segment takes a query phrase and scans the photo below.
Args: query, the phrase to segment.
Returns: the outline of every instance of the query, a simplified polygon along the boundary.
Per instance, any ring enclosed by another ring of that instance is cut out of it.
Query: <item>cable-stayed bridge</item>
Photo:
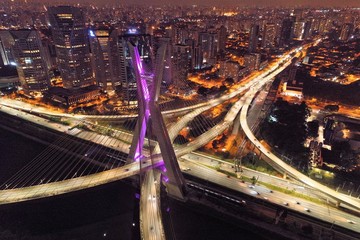
[[[112,131],[113,136],[88,131],[76,128],[68,131],[68,127],[62,127],[59,131],[65,131],[71,136],[76,136],[84,140],[88,140],[90,143],[77,146],[65,136],[59,139],[48,147],[49,148],[34,160],[34,166],[30,165],[26,167],[19,173],[19,177],[14,177],[1,187],[9,192],[14,188],[24,188],[35,185],[44,185],[48,183],[59,181],[71,181],[71,179],[79,177],[86,173],[91,173],[106,172],[106,169],[119,167],[126,162],[130,144],[132,141],[132,134],[104,127],[102,132]],[[269,81],[273,78],[262,78],[269,74],[265,72],[244,86],[229,94],[209,102],[206,106],[198,108],[184,116],[175,124],[169,128],[169,134],[172,141],[174,140],[180,130],[183,128],[198,115],[214,106],[218,105],[238,95],[251,88],[254,90],[259,89],[265,83],[264,79]],[[203,134],[184,146],[175,147],[175,153],[178,157],[195,150],[204,145],[220,134],[232,124],[245,99],[241,97],[228,113],[224,120],[203,133]],[[76,156],[81,158],[80,162],[74,163],[72,158],[67,156],[60,152],[56,156],[52,153],[59,149],[58,145],[70,152],[74,151],[71,156]],[[63,177],[57,177],[54,179],[51,177],[62,170],[72,170]],[[199,124],[200,125],[206,125],[206,129],[210,127],[212,123],[206,122]],[[11,111],[10,107],[2,106],[3,112],[7,109]],[[82,188],[75,184],[73,188],[78,190]],[[263,79],[263,84],[259,84],[259,79]],[[115,150],[120,148],[125,154]],[[84,125],[85,130],[90,125]],[[49,193],[44,196],[54,195]],[[28,194],[26,199],[31,199]],[[82,181],[74,181],[78,184]],[[126,173],[127,177],[132,174]],[[63,193],[58,189],[58,193]],[[9,201],[0,201],[0,203],[5,202]],[[284,69],[286,65],[280,68]],[[106,147],[102,149],[101,145]],[[106,162],[102,159],[108,159]],[[82,187],[86,188],[83,183]],[[275,69],[274,67],[268,71]],[[18,201],[21,201],[19,197]],[[67,161],[61,160],[66,159]]]
[[[135,134],[137,140],[142,139],[143,143],[148,141],[149,149],[143,149],[140,160],[126,164],[129,159],[135,159],[141,156],[131,153],[131,142],[134,146],[133,134],[122,130],[117,130],[111,127],[96,126],[88,121],[92,119],[118,119],[122,117],[114,116],[78,116],[60,114],[59,116],[72,118],[77,121],[77,127],[71,129],[54,124],[46,123],[51,127],[68,134],[50,145],[46,150],[12,178],[1,186],[0,197],[0,204],[5,204],[52,196],[97,186],[139,174],[143,170],[159,169],[166,175],[163,158],[160,153],[160,148],[156,141]],[[173,124],[168,127],[169,138],[172,143],[180,131],[189,124],[193,120],[200,128],[198,136],[192,142],[173,147],[175,155],[178,158],[201,147],[222,133],[232,125],[243,106],[248,106],[254,96],[261,88],[289,65],[291,61],[290,52],[267,69],[234,91],[205,103],[200,103],[180,109],[169,111],[168,115],[177,112],[189,112]],[[229,100],[233,100],[230,110],[221,121],[215,123],[207,120],[202,121],[196,117],[217,105],[224,104]],[[15,109],[25,110],[21,107],[5,103],[1,110],[12,114]],[[144,183],[152,186],[159,181],[158,175],[151,179],[151,175],[147,173]],[[359,201],[347,201],[352,198],[342,197],[336,199],[342,202],[346,201],[352,206],[358,208]],[[146,233],[154,237],[160,240],[159,236],[164,234],[160,231],[154,235],[152,230]],[[149,117],[145,107],[141,116],[145,119]],[[39,109],[29,109],[38,114],[45,114]],[[246,117],[247,110],[242,109],[241,115]],[[242,127],[246,129],[246,121],[242,120]],[[138,115],[131,115],[122,118],[133,118]],[[286,168],[282,168],[282,172],[290,172]],[[154,226],[147,226],[146,229],[154,229]],[[73,137],[80,139],[76,144]],[[296,178],[303,177],[298,175],[290,175]],[[150,190],[150,196],[156,196]],[[41,124],[42,119],[35,119]],[[158,124],[155,119],[151,124]],[[131,128],[130,123],[124,128]],[[148,194],[142,194],[147,199]],[[92,131],[94,127],[98,131]],[[142,92],[143,97],[146,92]],[[320,191],[322,186],[318,187]]]

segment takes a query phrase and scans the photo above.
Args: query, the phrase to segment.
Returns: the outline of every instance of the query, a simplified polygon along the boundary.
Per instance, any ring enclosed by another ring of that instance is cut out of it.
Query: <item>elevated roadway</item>
[[[339,201],[357,209],[360,210],[360,200],[337,192],[332,189],[321,184],[312,179],[295,169],[291,166],[287,164],[282,160],[266,148],[255,136],[252,132],[248,123],[247,116],[248,111],[250,107],[252,101],[256,93],[255,91],[250,91],[245,94],[247,100],[243,106],[240,113],[240,123],[243,130],[247,137],[256,148],[260,150],[263,155],[269,160],[269,162],[273,167],[281,172],[285,173],[292,177],[309,186],[316,189],[325,194]]]

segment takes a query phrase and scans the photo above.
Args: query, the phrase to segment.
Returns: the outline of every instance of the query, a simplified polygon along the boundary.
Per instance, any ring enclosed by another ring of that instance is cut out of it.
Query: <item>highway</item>
[[[274,191],[272,193],[268,188],[258,185],[253,186],[249,183],[244,183],[239,179],[232,177],[227,177],[226,175],[215,170],[204,166],[198,163],[194,163],[193,161],[181,160],[179,162],[182,169],[184,169],[186,173],[193,176],[218,185],[230,189],[247,194],[262,200],[271,202],[296,211],[321,219],[330,223],[336,222],[335,224],[360,233],[360,229],[358,225],[360,222],[360,218],[350,214],[328,206],[318,204],[299,198],[294,197],[283,193]],[[353,220],[354,224],[348,223]],[[309,208],[309,212],[305,210]]]
[[[141,235],[143,239],[152,240],[160,240],[165,239],[165,232],[163,227],[161,213],[160,194],[160,190],[161,172],[155,169],[151,169],[145,173],[141,188],[140,203],[140,227]]]
[[[55,195],[96,186],[121,179],[139,173],[139,165],[134,163],[123,167],[106,171],[101,173],[80,177],[59,182],[40,185],[19,189],[5,190],[1,192],[0,200],[0,204],[22,201]],[[205,144],[215,137],[220,134],[232,124],[237,114],[244,105],[249,105],[253,96],[263,85],[269,81],[286,67],[290,58],[287,58],[288,62],[282,66],[276,65],[268,71],[275,71],[267,76],[259,79],[249,87],[250,89],[231,109],[226,116],[223,122],[217,125],[209,131],[205,133],[186,146],[175,149],[178,157],[194,150]],[[154,232],[157,236],[162,235],[161,226],[155,226],[153,218],[162,218],[158,215],[159,209],[156,214],[151,210],[152,214],[146,214],[149,216],[154,216],[147,221],[149,224],[141,226]],[[150,187],[148,192],[142,195],[148,196],[147,201],[152,203],[158,200],[156,187]],[[46,124],[46,120],[42,120],[39,117],[36,121],[42,124],[40,121],[45,121],[43,125],[50,125],[51,127],[64,132],[68,131],[67,127],[60,124],[50,123]],[[246,89],[246,88],[236,93],[223,96],[214,102],[214,106],[233,97]],[[273,194],[266,194],[267,189],[262,189],[259,186],[259,192],[264,199],[269,200],[273,199]],[[151,182],[156,182],[155,178],[144,182],[149,186],[155,186]],[[205,175],[201,174],[200,172],[195,174],[205,177],[209,176],[208,169],[205,171],[203,168]],[[228,187],[226,183],[229,179],[222,174],[221,177],[224,182],[224,186]],[[191,120],[190,116],[180,124],[186,126],[186,122]],[[146,161],[143,165],[145,168],[151,165],[150,161]],[[161,164],[161,159],[159,158],[155,159],[156,164]],[[170,133],[174,135],[177,134],[175,127]],[[150,205],[150,209],[158,209],[159,207]],[[250,191],[247,187],[248,194],[254,194],[254,190]],[[279,199],[274,198],[274,201],[281,204]],[[96,136],[90,140],[96,142]],[[112,147],[117,148],[119,147],[116,143]],[[33,122],[35,117],[32,114],[31,118]],[[350,221],[360,222],[356,219]],[[128,152],[128,149],[124,149],[124,152]],[[195,113],[199,114],[200,110]],[[339,217],[339,221],[343,218]],[[204,109],[209,108],[204,106]],[[23,113],[24,116],[28,113]],[[148,209],[143,212],[148,212]],[[260,193],[261,190],[265,192]],[[152,200],[152,198],[157,200]]]
[[[254,91],[250,91],[245,94],[247,99],[241,110],[240,115],[240,121],[241,127],[245,133],[247,137],[261,152],[265,156],[270,160],[270,164],[275,168],[306,184],[311,187],[316,189],[329,196],[339,201],[348,205],[356,208],[360,211],[360,200],[337,192],[319,183],[298,171],[289,165],[269,151],[266,147],[262,145],[259,141],[254,135],[251,130],[247,120],[247,116],[250,105],[256,93]]]
[[[118,176],[113,176],[113,170],[106,171],[102,173],[86,176],[85,175],[86,182],[71,179],[60,182],[56,188],[56,183],[52,183],[47,190],[47,184],[39,185],[40,187],[33,186],[28,188],[20,189],[4,190],[7,191],[0,199],[0,204],[8,203],[12,201],[24,201],[27,199],[34,199],[41,198],[41,196],[50,196],[63,193],[99,185],[108,182],[114,181],[137,173],[138,169],[133,169],[133,165],[129,172],[123,172],[119,169]],[[237,113],[243,104],[244,97],[235,104],[226,116],[224,122],[216,126],[209,131],[203,134],[192,142],[184,146],[175,149],[175,153],[177,157],[181,156],[194,150],[205,144],[218,135],[231,125]],[[34,122],[58,131],[64,132],[68,132],[68,127],[61,124],[53,123],[45,119],[40,118],[27,113],[3,106],[2,106],[1,110],[8,113],[22,118],[28,121]],[[117,139],[108,136],[109,147],[117,149],[121,146],[123,152],[128,153],[128,145],[124,143],[121,144]],[[262,87],[261,86],[272,78],[272,73],[261,81],[258,81],[251,86],[251,92],[254,92]],[[276,74],[286,67],[284,64],[281,68],[277,63],[267,71],[271,72],[278,68],[280,69],[276,71]],[[102,144],[97,139],[104,137],[94,133],[93,137],[86,139]],[[278,60],[281,62],[287,61],[289,63],[291,58],[285,57]],[[232,97],[232,95],[228,96],[222,96],[221,99],[227,99]],[[104,180],[104,176],[109,176],[108,180]],[[15,195],[20,192],[24,193],[17,196]],[[77,136],[81,136],[80,132],[77,132]],[[94,177],[93,181],[90,181],[91,177],[92,176]],[[13,195],[9,194],[13,190]],[[70,183],[63,183],[68,181]]]

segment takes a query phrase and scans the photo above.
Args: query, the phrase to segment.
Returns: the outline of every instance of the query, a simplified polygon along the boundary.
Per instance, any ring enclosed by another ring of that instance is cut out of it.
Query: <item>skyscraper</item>
[[[85,87],[94,84],[93,75],[91,66],[90,53],[88,43],[88,33],[85,24],[84,14],[80,8],[69,6],[59,6],[55,7],[49,7],[48,10],[49,20],[51,25],[53,38],[55,44],[58,63],[58,67],[60,71],[63,82],[64,88],[71,89]]]
[[[259,33],[259,25],[253,24],[255,25],[252,25],[250,30],[249,39],[248,52],[251,53],[256,52],[258,43]]]
[[[151,77],[152,71],[152,55],[151,48],[152,44],[151,40],[151,36],[147,34],[139,34],[135,32],[129,32],[123,35],[117,36],[117,40],[116,44],[111,47],[111,57],[114,64],[112,68],[115,80],[115,82],[120,82],[119,92],[123,100],[126,105],[133,105],[137,104],[137,87],[134,69],[129,49],[130,44],[137,46],[140,56],[143,72],[143,77]]]
[[[340,41],[348,41],[352,33],[354,26],[354,25],[350,23],[346,23],[342,26],[339,38]]]
[[[0,53],[2,60],[3,64],[6,65],[14,64],[15,62],[11,48],[14,44],[14,40],[12,35],[11,35],[9,31],[5,30],[0,30]]]
[[[29,93],[36,96],[37,96],[49,88],[48,63],[44,62],[49,59],[46,55],[47,53],[45,49],[42,45],[39,33],[35,30],[30,30],[27,29],[23,30],[18,30],[10,31],[10,33],[13,37],[14,43],[12,50],[14,56],[21,85],[25,92]]]
[[[216,32],[210,31],[206,31],[208,32],[201,32],[199,35],[199,43],[200,49],[202,56],[202,62],[203,66],[215,64],[216,60],[217,51],[218,43],[218,36]]]
[[[191,59],[190,47],[186,45],[182,45],[178,44],[173,47],[173,80],[174,78],[173,83],[177,90],[178,90],[186,86],[187,75],[188,75]]]
[[[293,18],[287,18],[282,21],[282,24],[280,32],[279,45],[280,47],[284,47],[284,46],[289,44],[291,40],[292,36],[292,32],[293,24],[294,23]]]
[[[265,26],[263,33],[262,46],[264,48],[273,48],[275,44],[276,31],[276,27],[275,24],[271,23],[267,23]]]
[[[293,38],[299,40],[303,40],[305,27],[305,22],[303,21],[297,21],[294,23],[293,34]]]
[[[111,67],[112,67],[112,61],[110,61],[111,47],[110,45],[112,42],[110,37],[113,30],[114,29],[103,26],[96,29],[89,30],[89,39],[92,55],[94,72],[95,74],[96,84],[104,90],[108,90],[110,89],[115,90],[115,82],[113,78]]]
[[[219,30],[218,35],[218,50],[219,52],[223,52],[225,51],[227,36],[227,31],[226,27],[222,25]]]

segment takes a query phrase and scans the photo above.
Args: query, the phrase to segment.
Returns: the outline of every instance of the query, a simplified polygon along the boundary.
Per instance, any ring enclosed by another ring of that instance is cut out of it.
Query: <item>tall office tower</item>
[[[251,53],[256,52],[258,43],[259,33],[259,25],[255,25],[257,24],[253,25],[252,25],[250,29],[249,39],[248,52]]]
[[[283,20],[280,32],[279,41],[279,46],[282,47],[283,47],[290,44],[292,36],[292,32],[293,24],[294,22],[292,18],[287,18]]]
[[[0,30],[0,52],[2,60],[4,65],[14,65],[15,63],[15,62],[11,49],[14,44],[14,40],[13,37],[8,30]]]
[[[276,30],[276,25],[272,23],[267,23],[265,26],[263,34],[262,45],[263,48],[273,48],[275,44]]]
[[[218,35],[218,51],[223,53],[224,52],[225,52],[227,36],[227,31],[226,27],[222,25],[219,30]]]
[[[35,30],[18,30],[10,31],[10,33],[13,37],[14,41],[14,44],[12,48],[16,64],[20,82],[22,87],[24,91],[35,96],[41,96],[41,93],[48,89],[50,81],[49,80],[47,64],[44,60],[49,59],[46,55],[47,51],[43,47],[41,41],[39,33]]]
[[[212,65],[216,63],[216,58],[218,50],[217,48],[218,46],[218,36],[216,32],[212,31],[209,31],[205,32],[201,32],[199,35],[199,43],[200,49],[202,56],[202,66]]]
[[[351,35],[354,28],[354,25],[350,23],[347,23],[342,26],[339,38],[340,41],[347,41],[349,40]]]
[[[143,71],[142,75],[146,78],[151,76],[152,72],[152,55],[151,48],[152,44],[151,40],[151,36],[146,34],[139,34],[135,31],[128,31],[128,33],[123,35],[118,36],[116,46],[116,50],[112,52],[111,57],[114,64],[112,68],[114,73],[115,81],[120,83],[119,90],[123,100],[125,104],[130,105],[137,105],[137,87],[134,69],[129,49],[130,44],[136,45],[138,49],[140,55],[140,59]],[[111,47],[112,49],[115,47]]]
[[[0,38],[0,66],[8,65],[9,62],[8,61],[5,51],[5,49],[1,40]]]
[[[210,40],[209,45],[210,59],[209,57],[208,63],[212,65],[216,64],[216,60],[218,52],[218,33],[215,31],[213,31],[209,33]]]
[[[191,59],[190,64],[190,69],[195,69],[196,64],[195,59],[195,40],[191,39],[187,39],[185,42],[185,45],[189,46]]]
[[[305,26],[305,22],[303,21],[296,21],[294,24],[293,34],[293,38],[297,40],[303,40]]]
[[[321,19],[319,25],[319,34],[323,35],[329,32],[330,27],[331,29],[332,23],[331,19],[323,18],[325,19]]]
[[[188,27],[182,26],[178,27],[175,27],[174,30],[174,43],[177,44],[185,44],[186,39],[190,38],[189,37],[189,32],[187,28]]]
[[[173,83],[178,92],[182,88],[186,87],[186,82],[191,60],[190,47],[186,45],[174,45],[173,48],[173,79],[174,79]]]
[[[89,30],[89,37],[92,56],[93,62],[93,67],[95,75],[96,82],[98,86],[105,90],[115,90],[116,86],[113,77],[111,67],[112,67],[110,59],[111,49],[110,45],[112,42],[110,37],[113,29],[108,27],[103,26],[96,29]]]
[[[51,25],[53,38],[56,48],[58,67],[60,71],[63,82],[64,88],[69,89],[85,87],[94,84],[93,74],[91,64],[90,53],[88,43],[88,32],[85,23],[84,14],[80,8],[69,6],[58,6],[56,7],[49,7],[48,10],[49,20]]]
[[[164,58],[163,71],[163,75],[162,82],[165,83],[165,86],[169,86],[173,81],[172,72],[172,47],[170,38],[160,37],[162,38],[154,38],[153,51],[155,55],[161,46],[165,46],[166,50]],[[160,63],[158,59],[155,59],[156,68],[158,68],[158,67]]]
[[[312,35],[313,31],[314,19],[310,19],[306,21],[305,24],[304,28],[303,39],[309,39]]]

